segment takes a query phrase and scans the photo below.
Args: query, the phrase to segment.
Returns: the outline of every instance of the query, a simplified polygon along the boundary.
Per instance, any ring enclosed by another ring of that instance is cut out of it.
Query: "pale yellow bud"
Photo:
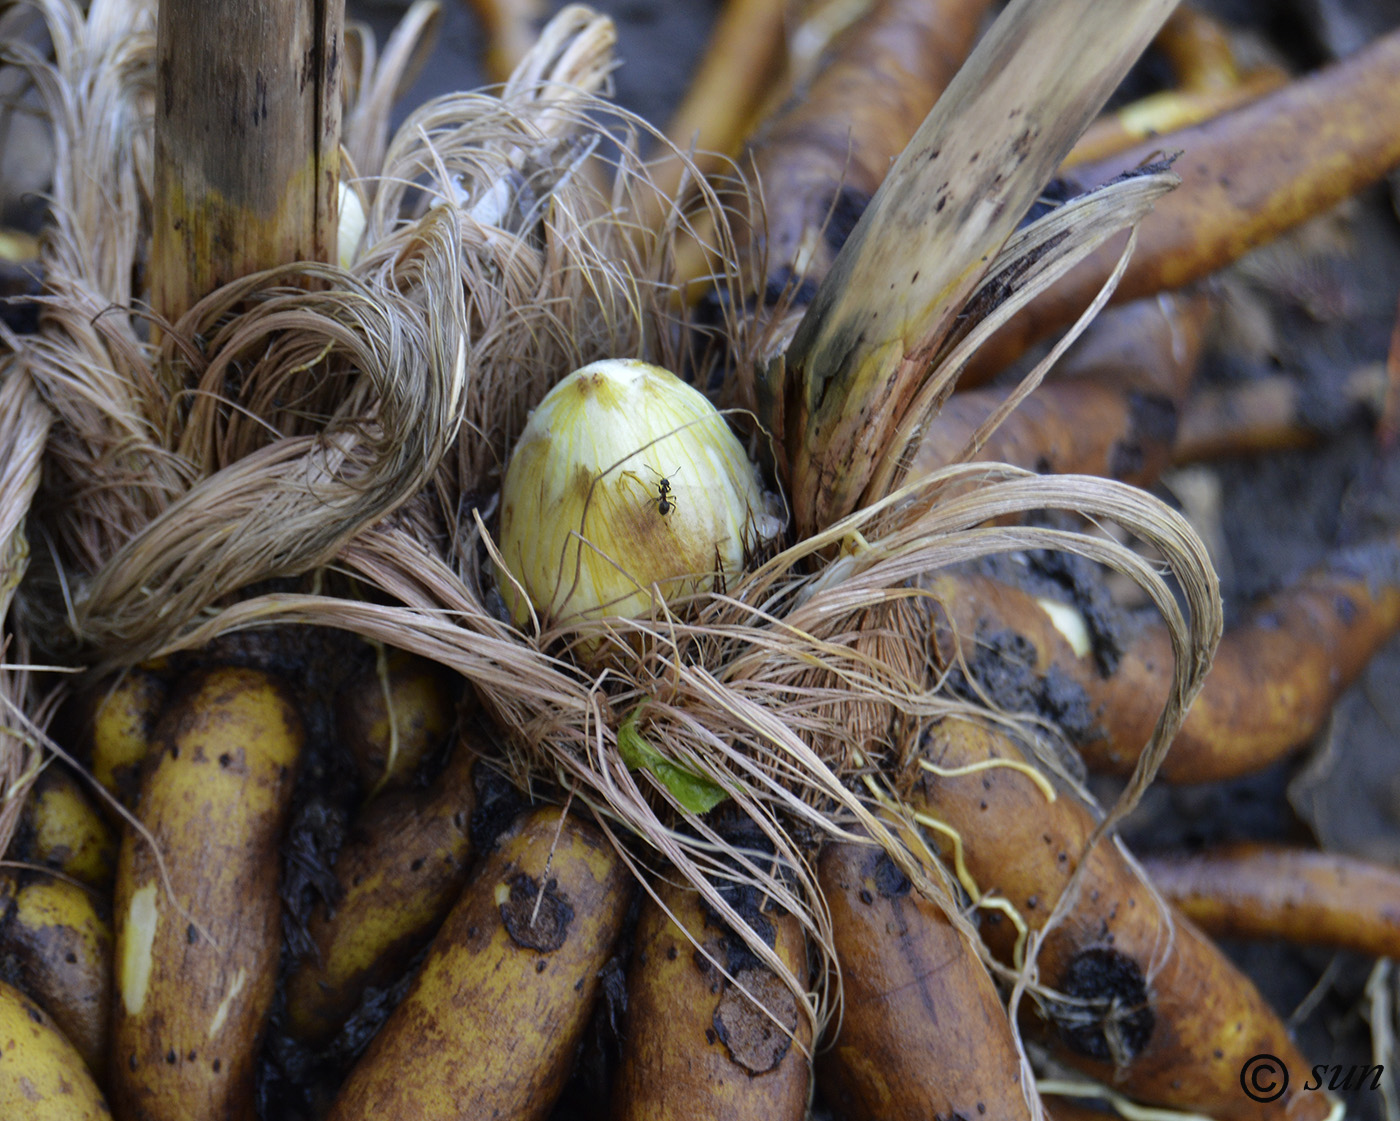
[[[532,413],[510,460],[502,491],[501,551],[508,574],[499,573],[498,584],[514,621],[524,624],[530,609],[510,577],[519,582],[544,624],[616,616],[636,618],[652,610],[655,586],[667,600],[733,581],[756,546],[777,532],[781,522],[765,513],[765,497],[757,471],[722,416],[701,393],[661,367],[634,360],[604,360],[575,371],[551,390]]]

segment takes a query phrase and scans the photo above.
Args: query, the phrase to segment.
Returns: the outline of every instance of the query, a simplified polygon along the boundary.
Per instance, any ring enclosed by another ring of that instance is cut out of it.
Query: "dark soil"
[[[1309,450],[1209,465],[1163,486],[1167,498],[1203,484],[1219,496],[1214,503],[1191,507],[1213,547],[1230,618],[1238,617],[1245,605],[1319,559],[1326,550],[1381,526],[1400,526],[1400,473],[1378,462],[1371,419],[1342,404],[1344,379],[1361,366],[1383,362],[1400,292],[1400,227],[1395,186],[1382,184],[1219,281],[1215,290],[1227,311],[1202,376],[1208,382],[1236,383],[1283,371],[1305,387],[1326,440]],[[1127,828],[1130,844],[1141,850],[1193,848],[1224,840],[1255,838],[1308,843],[1400,862],[1400,644],[1391,644],[1339,706],[1332,728],[1317,747],[1256,776],[1212,787],[1155,788]],[[1269,945],[1227,946],[1285,1017],[1301,1007],[1316,985],[1320,996],[1295,1024],[1301,1048],[1317,1063],[1371,1062],[1363,987],[1372,963],[1350,955]],[[615,91],[617,102],[662,126],[684,88],[718,7],[717,0],[604,0],[596,6],[615,16],[619,38]],[[1241,32],[1244,49],[1271,54],[1298,70],[1319,65],[1400,25],[1400,0],[1199,0]],[[441,46],[403,105],[408,108],[436,94],[481,84],[480,40],[465,5],[447,3]],[[1346,1094],[1350,1117],[1380,1118],[1381,1094],[1365,1088]],[[351,4],[385,36],[401,11],[399,5]],[[1153,88],[1164,68],[1149,57],[1128,81],[1134,94]]]

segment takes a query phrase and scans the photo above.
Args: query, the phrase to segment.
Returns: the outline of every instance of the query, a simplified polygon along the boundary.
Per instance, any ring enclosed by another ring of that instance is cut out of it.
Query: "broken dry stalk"
[[[337,258],[337,204],[340,157],[340,89],[344,15],[343,0],[310,0],[270,6],[249,0],[212,6],[188,0],[160,4],[155,144],[155,218],[151,254],[151,298],[157,312],[172,322],[212,290],[248,274],[300,260],[334,262]]]
[[[1238,844],[1188,855],[1161,856],[1144,861],[1144,867],[1155,887],[1210,935],[1229,938],[1282,939],[1296,943],[1332,946],[1382,958],[1400,957],[1400,873],[1394,867],[1342,854],[1263,844]]]
[[[923,385],[928,367],[979,280],[1064,155],[1169,13],[1173,3],[1073,0],[1050,4],[1014,0],[984,37],[895,164],[822,282],[783,359],[771,365],[759,390],[760,416],[781,435],[795,520],[801,534],[827,525],[855,509],[883,451]]]

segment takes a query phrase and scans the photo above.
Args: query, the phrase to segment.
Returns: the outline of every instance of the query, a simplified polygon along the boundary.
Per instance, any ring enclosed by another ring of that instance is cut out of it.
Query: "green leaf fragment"
[[[618,731],[617,740],[620,755],[630,770],[646,770],[671,793],[685,810],[698,815],[706,813],[728,797],[725,789],[709,779],[681,768],[649,745],[636,726],[637,719],[635,712],[626,718]]]

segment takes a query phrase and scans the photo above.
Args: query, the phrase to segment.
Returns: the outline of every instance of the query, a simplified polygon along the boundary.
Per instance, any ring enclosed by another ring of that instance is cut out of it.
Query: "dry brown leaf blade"
[[[876,499],[901,484],[913,442],[947,397],[969,357],[1002,324],[1111,237],[1144,219],[1155,201],[1177,184],[1175,175],[1160,170],[1115,182],[1071,201],[1010,236],[963,310],[967,325],[951,334],[882,454],[867,487],[866,499]],[[1116,271],[1075,326],[1057,345],[1051,355],[1028,374],[1017,389],[976,434],[968,458],[975,457],[991,431],[1037,386],[1054,363],[1110,297],[1132,254],[1131,239]]]
[[[769,369],[765,393],[770,419],[785,438],[794,514],[802,532],[826,525],[854,509],[893,425],[902,417],[960,308],[1053,170],[1172,10],[1175,0],[1015,0],[998,18],[933,109],[867,208],[805,314],[783,361]]]

